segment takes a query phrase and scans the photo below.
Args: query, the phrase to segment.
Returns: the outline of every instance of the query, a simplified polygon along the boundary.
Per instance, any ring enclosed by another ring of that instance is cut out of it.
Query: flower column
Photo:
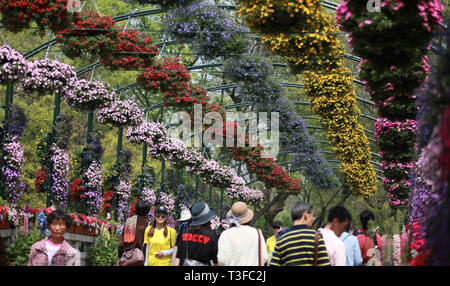
[[[123,127],[128,126],[136,127],[141,125],[144,121],[143,117],[143,113],[136,103],[130,100],[121,101],[117,100],[112,102],[105,107],[100,109],[98,113],[98,119],[100,123],[108,123],[119,128],[118,145],[118,150],[116,166],[119,170],[119,173],[116,184],[117,188],[117,196],[115,196],[115,204],[116,208],[115,213],[115,219],[124,219],[126,215],[124,212],[126,210],[126,206],[131,190],[131,185],[129,181],[129,173],[131,173],[127,166],[125,166],[126,171],[122,171],[120,166],[128,165],[124,162],[129,162],[131,154],[128,157],[128,153],[121,150],[121,146]],[[122,160],[121,156],[126,156],[126,158]],[[120,210],[116,210],[118,206]]]
[[[27,63],[24,57],[19,53],[7,45],[3,45],[5,46],[0,47],[0,84],[7,84],[5,99],[5,109],[4,122],[3,127],[4,133],[1,139],[1,150],[0,169],[3,169],[4,165],[4,158],[7,154],[4,148],[6,143],[7,137],[7,130],[10,130],[8,125],[10,118],[10,105],[13,101],[13,85],[16,81],[20,80],[25,76],[27,69]],[[4,172],[2,171],[0,175],[0,184],[4,184]],[[3,196],[5,188],[3,186],[0,190],[0,196]]]
[[[379,114],[379,118],[376,123],[376,137],[379,147],[382,160],[380,165],[385,175],[383,182],[388,194],[390,204],[394,207],[403,207],[407,205],[411,184],[409,176],[415,159],[416,108],[414,90],[420,86],[425,79],[429,70],[426,53],[433,33],[437,28],[437,24],[442,20],[443,5],[437,0],[381,1],[381,11],[377,13],[370,13],[365,6],[365,1],[347,0],[341,2],[337,10],[337,19],[345,31],[349,32],[349,42],[353,49],[354,53],[363,58],[359,70],[361,79],[366,82],[366,89],[375,103]]]
[[[98,140],[92,137],[92,132],[93,114],[95,109],[104,107],[115,100],[115,94],[111,91],[109,86],[99,81],[88,81],[83,79],[78,81],[77,87],[73,93],[65,96],[65,99],[69,106],[88,112],[87,142],[87,146],[83,153],[83,170],[85,174],[84,179],[85,190],[84,197],[84,206],[87,207],[87,213],[90,215],[95,215],[99,212],[101,199],[101,187],[102,183],[100,162],[103,151]]]
[[[322,124],[327,127],[329,142],[336,157],[341,160],[340,170],[345,175],[345,180],[353,194],[368,197],[373,196],[377,189],[376,173],[370,162],[371,156],[369,144],[362,125],[358,121],[360,111],[356,103],[356,96],[353,84],[351,71],[344,67],[344,63],[341,57],[345,51],[337,36],[338,29],[332,17],[321,10],[319,0],[276,1],[270,0],[240,0],[238,13],[250,27],[250,29],[262,35],[262,43],[266,46],[275,54],[285,58],[292,73],[297,74],[305,72],[303,79],[305,87],[305,93],[310,98],[313,111],[322,116]]]

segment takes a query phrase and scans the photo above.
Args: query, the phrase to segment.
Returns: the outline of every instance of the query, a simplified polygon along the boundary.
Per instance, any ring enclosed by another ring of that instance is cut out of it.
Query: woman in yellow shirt
[[[146,250],[146,257],[145,266],[170,266],[173,249],[176,239],[176,230],[173,228],[167,225],[168,217],[168,209],[164,206],[158,206],[155,211],[155,218],[151,226],[148,226],[145,231],[144,238],[144,243]]]
[[[268,238],[266,241],[267,250],[269,254],[269,261],[268,261],[269,263],[272,257],[272,252],[274,251],[276,243],[277,242],[276,237],[281,230],[283,229],[283,225],[282,222],[278,221],[275,221],[272,225],[274,235]]]

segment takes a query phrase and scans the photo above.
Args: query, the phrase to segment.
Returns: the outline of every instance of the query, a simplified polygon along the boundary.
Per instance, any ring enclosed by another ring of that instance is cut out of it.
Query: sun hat
[[[179,222],[186,221],[190,220],[192,217],[191,212],[188,210],[183,210],[180,215],[180,217],[177,221]]]
[[[210,209],[208,205],[206,203],[202,202],[196,202],[191,208],[192,221],[191,224],[193,226],[199,226],[207,223],[213,219],[215,215],[214,211]]]
[[[241,224],[245,224],[249,222],[253,219],[254,214],[252,210],[248,208],[247,204],[243,202],[237,202],[232,205],[232,206],[231,210],[227,213],[227,217],[229,218],[230,223],[234,223],[239,228]]]

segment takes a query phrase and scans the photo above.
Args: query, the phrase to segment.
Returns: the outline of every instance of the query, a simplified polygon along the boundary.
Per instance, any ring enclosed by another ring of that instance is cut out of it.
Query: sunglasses
[[[167,215],[166,214],[156,213],[155,216],[157,218],[165,218]]]
[[[278,226],[274,226],[273,229],[276,230],[280,229],[282,227]]]

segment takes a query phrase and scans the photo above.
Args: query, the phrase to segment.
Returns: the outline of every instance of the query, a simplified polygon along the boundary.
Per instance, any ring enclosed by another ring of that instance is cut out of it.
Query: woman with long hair
[[[168,225],[168,209],[164,206],[160,206],[156,208],[152,225],[146,228],[144,236],[144,242],[146,250],[146,257],[145,266],[170,266],[173,249],[176,239],[176,230]]]
[[[149,223],[148,214],[150,211],[151,206],[149,202],[143,200],[139,200],[136,205],[136,215],[131,217],[126,220],[122,234],[122,235],[119,241],[118,250],[118,265],[122,265],[122,263],[126,258],[122,255],[127,251],[136,248],[140,250],[145,253],[144,247],[144,243],[145,231]],[[143,266],[145,261],[139,261],[133,264],[135,265],[127,264],[133,266]]]
[[[362,226],[363,227],[358,230],[351,233],[357,237],[360,248],[364,266],[368,264],[369,261],[376,253],[373,252],[379,252],[380,256],[383,251],[383,241],[381,236],[377,232],[378,227],[375,227],[375,215],[369,210],[365,210],[360,214],[360,218]],[[374,249],[370,252],[368,251]]]

